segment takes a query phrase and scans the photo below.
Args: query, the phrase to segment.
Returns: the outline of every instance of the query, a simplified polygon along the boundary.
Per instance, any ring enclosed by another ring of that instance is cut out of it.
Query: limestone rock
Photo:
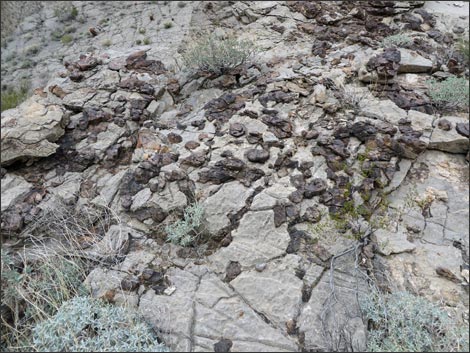
[[[262,313],[272,322],[278,327],[285,330],[287,321],[294,319],[302,301],[302,292],[303,282],[295,274],[294,268],[298,267],[298,263],[299,257],[295,255],[287,255],[284,259],[270,262],[263,271],[253,270],[243,272],[230,283],[236,291],[245,298],[251,307],[257,311]]]
[[[147,291],[140,300],[139,309],[143,316],[154,328],[163,332],[163,338],[172,351],[210,351],[214,349],[214,345],[222,338],[232,341],[232,351],[258,351],[262,352],[275,351],[297,351],[297,347],[292,341],[268,324],[231,289],[216,276],[200,268],[196,268],[191,271],[172,268],[167,273],[168,280],[175,286],[176,290],[171,296],[157,295],[152,291]]]
[[[16,108],[2,112],[1,117],[1,165],[6,165],[20,159],[25,159],[39,157],[46,157],[56,152],[58,145],[54,143],[64,134],[65,121],[63,112],[59,106],[55,105],[51,105],[47,106],[40,103],[36,102],[34,96]]]
[[[338,271],[334,273],[333,279],[336,291],[335,300],[332,300],[331,312],[325,306],[327,300],[331,294],[331,290],[329,276],[323,276],[319,283],[313,289],[309,300],[303,308],[298,321],[299,332],[305,335],[305,349],[312,351],[329,351],[333,350],[342,351],[364,351],[366,348],[366,328],[362,321],[360,308],[355,296],[356,286],[356,281],[351,269],[345,268],[346,274],[341,273]],[[322,313],[325,316],[323,326],[331,340],[326,340],[322,328]],[[364,292],[364,282],[359,279],[359,296]],[[350,264],[352,269],[354,265]]]
[[[109,299],[110,296],[114,297],[116,289],[120,288],[121,281],[126,277],[126,273],[114,270],[110,270],[105,268],[97,267],[92,270],[84,281],[84,285],[90,290],[91,294],[94,298],[104,298]]]
[[[410,50],[402,48],[399,49],[401,56],[401,60],[400,60],[398,72],[401,73],[415,73],[430,72],[433,66],[433,62]]]
[[[23,177],[12,174],[6,174],[1,180],[1,210],[2,212],[10,207],[14,205],[32,189],[33,185],[26,181]]]
[[[228,217],[231,214],[235,214],[245,206],[246,199],[250,196],[252,189],[247,188],[237,181],[230,182],[223,185],[218,192],[206,199],[202,204],[206,215],[207,229],[211,234],[215,235],[222,229],[230,224],[230,221]]]
[[[457,117],[446,116],[445,118],[451,125],[451,129],[447,131],[437,127],[433,130],[428,148],[430,149],[434,149],[452,153],[467,153],[469,149],[469,139],[458,132],[456,128],[457,124],[468,123],[468,119]]]
[[[398,254],[404,252],[411,252],[416,249],[416,245],[410,242],[406,238],[406,234],[402,231],[397,232],[393,232],[387,231],[383,229],[379,229],[374,233],[377,238],[378,247],[378,251],[382,254],[387,256],[391,254]]]
[[[116,260],[120,257],[124,256],[128,252],[129,248],[130,234],[134,231],[126,226],[118,225],[112,225],[103,238],[103,239],[93,246],[93,248],[87,253],[93,256],[106,261],[111,261]]]
[[[285,252],[289,243],[290,239],[287,229],[287,224],[285,223],[276,228],[274,222],[274,212],[270,209],[269,211],[247,212],[240,221],[240,225],[232,234],[233,239],[229,246],[221,249],[210,257],[212,263],[216,270],[222,272],[230,261],[237,261],[241,264],[242,268],[255,265],[259,262],[264,262],[281,255]]]

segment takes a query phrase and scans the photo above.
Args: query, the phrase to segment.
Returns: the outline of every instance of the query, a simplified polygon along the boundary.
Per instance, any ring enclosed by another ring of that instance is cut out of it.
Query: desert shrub
[[[38,53],[39,51],[39,47],[37,45],[33,45],[29,47],[25,50],[26,55],[33,55]]]
[[[54,15],[60,20],[58,21],[64,22],[75,19],[76,18],[78,14],[78,10],[74,5],[69,3],[67,3],[56,6],[54,10]]]
[[[181,219],[172,224],[166,226],[165,230],[167,234],[167,241],[184,246],[192,245],[201,233],[200,228],[202,224],[202,220],[204,212],[204,210],[201,205],[197,203],[193,203],[184,210],[184,214],[183,219]]]
[[[36,63],[32,60],[28,58],[26,59],[21,63],[20,67],[21,69],[25,69],[30,68],[36,65]]]
[[[14,89],[10,88],[4,90],[2,87],[1,96],[1,111],[13,108],[17,106],[24,101],[25,101],[28,96],[29,88],[29,84],[23,81],[18,88]]]
[[[183,61],[185,65],[189,70],[196,71],[210,72],[219,75],[226,73],[229,70],[247,62],[252,58],[256,50],[254,45],[251,41],[245,40],[239,40],[232,37],[224,39],[220,39],[211,33],[200,37],[194,41],[190,45],[183,54]]]
[[[117,223],[118,219],[111,212],[108,208],[93,206],[76,208],[57,201],[56,207],[47,209],[24,229],[20,237],[29,243],[28,249],[23,252],[10,252],[2,247],[1,266],[2,304],[1,319],[1,342],[2,350],[11,351],[27,351],[35,349],[32,337],[32,329],[39,323],[52,317],[61,306],[63,302],[67,301],[78,295],[83,295],[88,292],[82,284],[92,266],[92,262],[83,248],[84,242],[93,243],[99,241],[112,223]]]
[[[358,88],[349,86],[339,86],[336,95],[341,102],[344,108],[354,110],[355,112],[359,112],[364,101],[369,95],[368,91]]]
[[[368,350],[374,352],[421,352],[444,351],[469,351],[469,339],[468,330],[454,322],[444,310],[424,298],[405,292],[396,292],[381,296],[374,292],[360,300],[363,313],[365,317],[369,322]]]
[[[55,315],[49,319],[36,325],[33,330],[34,345],[38,351],[59,352],[67,351],[78,352],[167,352],[168,350],[162,343],[158,343],[157,337],[150,327],[135,314],[121,307],[114,306],[89,297],[76,297],[63,303]]]
[[[68,44],[72,42],[73,40],[73,36],[69,34],[66,34],[61,37],[61,42],[64,44]]]
[[[112,41],[109,39],[107,39],[103,41],[102,44],[104,47],[108,47],[112,45]]]
[[[411,38],[408,36],[404,34],[395,34],[397,35],[392,35],[384,38],[382,41],[382,47],[386,48],[393,47],[404,47],[411,44],[413,42]]]
[[[469,81],[464,78],[450,77],[442,81],[438,81],[432,78],[428,83],[428,93],[434,105],[439,109],[443,110],[464,109],[468,109],[469,105]]]

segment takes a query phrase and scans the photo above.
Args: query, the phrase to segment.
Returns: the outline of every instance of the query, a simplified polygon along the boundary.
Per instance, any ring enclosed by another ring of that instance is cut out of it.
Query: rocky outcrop
[[[95,220],[112,216],[114,222],[83,244],[83,254],[97,264],[84,281],[93,296],[138,310],[172,350],[201,351],[365,351],[367,324],[362,319],[358,298],[369,291],[372,278],[384,291],[392,287],[381,275],[388,274],[394,286],[434,299],[441,296],[449,306],[465,311],[459,266],[468,264],[468,181],[468,118],[437,115],[422,84],[435,70],[438,78],[452,75],[441,62],[446,36],[437,30],[440,22],[420,8],[423,2],[266,2],[136,3],[130,16],[125,3],[116,5],[108,25],[93,26],[95,34],[86,41],[90,48],[109,35],[111,47],[77,52],[70,49],[53,79],[20,107],[2,113],[2,232],[11,242],[32,232],[35,219],[51,206],[61,204],[80,210],[82,205],[93,205],[103,212]],[[256,58],[219,77],[194,75],[178,69],[180,53],[192,39],[193,29],[210,28],[216,22],[215,36],[223,38],[234,33],[255,40],[263,49]],[[168,232],[187,232],[190,204],[200,210],[200,221],[189,233],[194,239],[188,247],[168,241]],[[384,38],[405,30],[414,40],[407,48],[376,49]],[[156,41],[144,46],[135,43],[143,32]],[[76,5],[94,21],[88,1]],[[172,18],[173,28],[157,27]],[[98,15],[108,5],[96,4]]]

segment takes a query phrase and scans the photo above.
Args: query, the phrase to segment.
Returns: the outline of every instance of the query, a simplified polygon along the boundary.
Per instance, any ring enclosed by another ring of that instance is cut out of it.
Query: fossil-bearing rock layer
[[[468,36],[468,18],[421,1],[317,2],[288,1],[184,2],[184,6],[172,1],[74,2],[79,17],[65,25],[56,18],[52,2],[41,2],[40,11],[23,18],[2,49],[2,85],[10,87],[25,77],[31,79],[33,95],[16,108],[1,113],[1,223],[4,246],[12,246],[41,212],[55,205],[111,207],[123,224],[112,226],[101,241],[89,248],[89,254],[102,260],[85,281],[94,296],[135,307],[158,332],[172,351],[313,351],[323,350],[364,351],[367,328],[362,319],[355,295],[369,291],[364,272],[382,287],[407,290],[445,304],[458,320],[468,320],[468,279],[460,272],[469,262],[469,120],[466,112],[439,113],[433,108],[424,85],[427,78],[469,74],[462,55],[448,53],[462,28]],[[233,34],[255,42],[259,50],[254,60],[221,76],[191,75],[182,69],[181,53],[200,29],[210,30],[220,37]],[[197,200],[204,209],[205,236],[195,245],[186,248],[166,242],[165,226],[182,217],[184,209]],[[406,48],[381,49],[382,38],[403,32],[413,40]],[[50,37],[70,25],[73,42],[67,45]],[[331,300],[332,283],[335,287],[336,301]]]

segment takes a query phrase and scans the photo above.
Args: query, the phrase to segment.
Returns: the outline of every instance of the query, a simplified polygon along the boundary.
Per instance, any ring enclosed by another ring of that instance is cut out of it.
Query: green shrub
[[[146,33],[146,29],[145,28],[141,28],[140,30],[139,28],[139,33],[141,34],[145,34]]]
[[[144,38],[143,42],[145,45],[149,45],[151,42],[151,40],[147,37],[145,38]]]
[[[22,83],[18,89],[9,89],[3,90],[2,88],[1,95],[1,111],[13,108],[17,106],[24,101],[25,101],[28,96],[29,86],[27,83]]]
[[[202,232],[199,231],[202,224],[202,220],[204,212],[204,210],[200,204],[194,203],[186,208],[184,212],[184,218],[170,225],[166,226],[165,230],[167,234],[167,241],[184,246],[192,245]]]
[[[413,40],[408,36],[404,34],[397,34],[391,36],[385,37],[382,41],[382,47],[386,48],[393,47],[404,47],[413,43]]]
[[[36,325],[33,330],[34,346],[38,351],[51,352],[62,352],[66,351],[79,352],[167,352],[168,350],[163,344],[159,343],[156,334],[136,315],[121,307],[117,307],[89,297],[76,297],[63,303],[56,314],[49,319]]]
[[[180,8],[184,8],[186,5],[187,4],[183,1],[179,1],[178,3],[178,7]]]
[[[246,62],[252,58],[256,50],[254,44],[250,41],[240,41],[235,38],[219,39],[213,33],[196,39],[187,49],[183,55],[183,61],[186,67],[193,71],[197,71],[210,72],[219,75],[226,73],[227,71],[240,65]]]
[[[171,22],[166,22],[165,24],[164,22],[164,27],[165,29],[169,29],[169,28],[173,27],[173,23]]]
[[[428,93],[434,105],[439,109],[443,110],[464,109],[468,109],[469,105],[469,81],[464,78],[450,77],[442,81],[438,81],[432,78],[428,83]]]
[[[137,41],[136,39],[136,44],[138,45],[142,44],[142,42],[139,38]]]
[[[73,19],[75,19],[77,17],[78,13],[78,9],[73,5],[72,5],[70,13],[70,17]]]
[[[425,299],[406,292],[397,292],[380,296],[375,292],[360,300],[363,313],[365,317],[369,322],[368,350],[372,352],[414,352],[453,351],[469,351],[469,337],[468,330],[452,321],[444,310]]]
[[[66,34],[61,37],[61,42],[64,44],[68,44],[72,42],[73,40],[73,36],[69,34]]]

